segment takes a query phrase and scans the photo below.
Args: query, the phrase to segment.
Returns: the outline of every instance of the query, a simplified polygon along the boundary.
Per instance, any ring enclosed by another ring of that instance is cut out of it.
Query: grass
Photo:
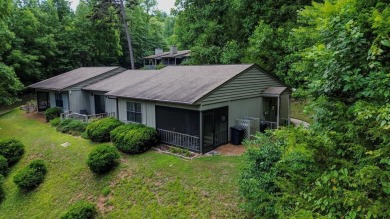
[[[6,177],[4,185],[6,192],[6,198],[0,205],[0,218],[58,218],[76,201],[83,199],[96,203],[102,218],[237,218],[245,216],[239,207],[241,200],[238,191],[238,180],[243,157],[234,157],[216,156],[185,160],[177,157],[150,151],[140,155],[131,156],[122,154],[120,166],[110,173],[103,176],[96,176],[89,170],[86,164],[87,155],[95,145],[88,140],[58,132],[47,123],[27,118],[24,112],[15,110],[0,116],[0,137],[15,137],[21,140],[26,146],[26,152],[21,161],[14,166]],[[29,193],[21,193],[12,181],[14,174],[35,158],[40,158],[46,161],[48,173],[43,183],[35,190]],[[65,142],[71,142],[70,146],[65,148],[59,145]]]
[[[310,116],[311,113],[309,112],[305,112],[305,106],[307,106],[311,103],[307,100],[293,100],[291,103],[291,117],[297,119],[302,120],[311,124],[312,122],[313,124],[313,120]]]

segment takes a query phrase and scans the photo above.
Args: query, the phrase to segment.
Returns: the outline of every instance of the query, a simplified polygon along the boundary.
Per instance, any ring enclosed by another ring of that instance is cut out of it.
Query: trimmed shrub
[[[0,175],[5,175],[8,171],[8,162],[6,158],[4,156],[0,155]]]
[[[62,132],[62,133],[66,133],[74,135],[81,135],[81,133],[85,132],[87,125],[87,123],[85,123],[79,120],[73,119],[68,119],[61,121],[56,128],[56,130]]]
[[[79,201],[70,207],[70,208],[67,213],[62,216],[61,219],[92,219],[96,217],[97,213],[96,206],[93,204],[89,202],[85,201]]]
[[[0,204],[5,198],[5,192],[3,186],[4,179],[3,175],[0,174]]]
[[[49,122],[49,121],[58,117],[59,117],[62,112],[62,109],[61,109],[57,107],[50,107],[52,108],[48,108],[45,112],[44,115],[46,119],[47,122]]]
[[[116,119],[111,117],[107,117],[102,119],[96,120],[88,124],[86,131],[87,134],[89,138],[90,139],[95,142],[106,142],[110,141],[110,132],[119,126],[123,125],[123,123]]]
[[[50,121],[50,125],[53,127],[57,127],[61,122],[61,120],[58,116],[57,118],[55,118]]]
[[[15,139],[1,139],[0,142],[0,155],[4,156],[7,160],[8,162],[8,166],[10,166],[14,164],[19,161],[24,153],[24,146],[19,140]]]
[[[91,151],[88,157],[87,163],[89,167],[94,173],[101,174],[108,172],[119,164],[119,158],[120,156],[116,148],[112,146],[105,144],[104,145],[100,145]]]
[[[39,186],[43,181],[47,172],[47,169],[45,164],[43,160],[34,160],[27,166],[21,170],[15,175],[13,179],[14,183],[18,185],[19,188],[29,191]]]
[[[111,139],[114,145],[121,151],[131,154],[135,154],[142,153],[148,150],[157,143],[157,131],[153,128],[147,127],[143,125],[139,124],[127,124],[114,129],[111,133]]]

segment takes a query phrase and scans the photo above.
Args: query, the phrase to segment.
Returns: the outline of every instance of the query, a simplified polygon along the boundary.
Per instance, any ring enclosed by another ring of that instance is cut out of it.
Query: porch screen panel
[[[156,106],[156,128],[190,135],[195,136],[199,136],[200,132],[199,128],[200,126],[200,112],[198,111],[174,108],[170,107]]]

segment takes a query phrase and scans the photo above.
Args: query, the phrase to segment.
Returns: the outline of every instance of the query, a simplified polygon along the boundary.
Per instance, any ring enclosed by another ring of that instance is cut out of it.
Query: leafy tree
[[[296,42],[300,49],[290,58],[292,69],[290,73],[306,84],[307,92],[313,103],[311,107],[315,111],[314,122],[309,130],[298,131],[294,129],[281,130],[253,144],[262,146],[254,151],[248,159],[247,169],[243,174],[241,186],[243,195],[248,200],[244,208],[257,216],[291,218],[302,216],[316,218],[320,217],[335,218],[389,218],[390,212],[387,207],[390,203],[390,164],[389,160],[390,154],[390,103],[389,46],[387,42],[390,29],[385,23],[390,19],[390,7],[382,0],[366,2],[355,0],[330,0],[323,3],[315,3],[299,12],[299,20],[302,25],[294,30],[291,43]],[[263,155],[270,146],[280,149],[281,155],[275,159]],[[272,176],[264,174],[254,167],[258,163],[272,167]],[[273,190],[268,189],[268,185],[274,186]],[[298,178],[301,173],[305,178]],[[268,184],[259,183],[267,180]]]

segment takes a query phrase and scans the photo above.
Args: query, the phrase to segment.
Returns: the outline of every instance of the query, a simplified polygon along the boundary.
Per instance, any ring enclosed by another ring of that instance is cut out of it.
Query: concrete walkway
[[[291,123],[296,127],[301,126],[299,125],[303,125],[303,127],[307,128],[311,125],[310,124],[304,121],[297,119],[291,118]]]

